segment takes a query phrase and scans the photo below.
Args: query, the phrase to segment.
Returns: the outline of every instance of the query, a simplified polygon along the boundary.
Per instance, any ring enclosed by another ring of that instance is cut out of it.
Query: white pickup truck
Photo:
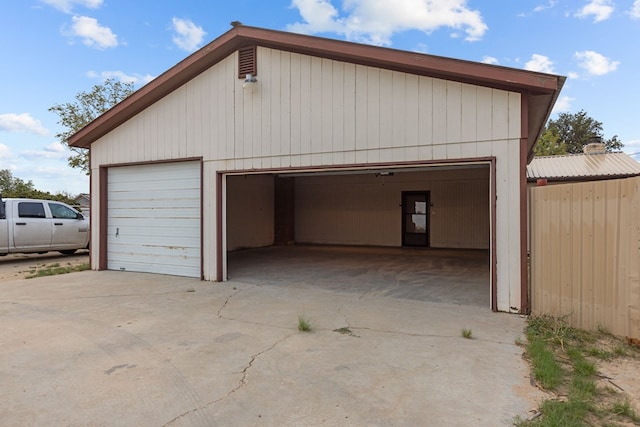
[[[44,253],[50,251],[58,251],[63,254],[71,255],[78,249],[88,248],[89,240],[89,221],[80,213],[71,207],[61,202],[47,200],[27,199],[0,199],[0,257],[12,253]]]

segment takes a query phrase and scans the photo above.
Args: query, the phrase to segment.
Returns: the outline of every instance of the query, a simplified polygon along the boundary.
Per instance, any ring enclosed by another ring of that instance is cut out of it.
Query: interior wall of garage
[[[489,249],[490,241],[489,206],[489,167],[480,169],[451,170],[403,173],[396,173],[392,176],[384,176],[373,173],[359,175],[313,176],[296,178],[295,197],[295,236],[298,243],[397,246],[402,245],[401,196],[403,191],[430,191],[431,200],[430,215],[430,246],[441,248],[466,248]]]
[[[274,179],[272,175],[245,175],[241,176],[227,176],[227,250],[235,250],[243,248],[251,248],[269,246],[273,244],[274,240]]]

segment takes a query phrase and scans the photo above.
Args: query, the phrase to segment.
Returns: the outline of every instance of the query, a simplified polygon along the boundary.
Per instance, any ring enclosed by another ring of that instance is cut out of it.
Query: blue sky
[[[575,113],[582,110],[603,124],[605,137],[617,135],[625,145],[625,151],[640,159],[640,49],[640,0],[557,0],[488,2],[475,0],[251,0],[219,1],[183,0],[177,1],[119,0],[21,0],[1,2],[0,11],[0,169],[10,169],[15,177],[32,181],[38,189],[54,192],[65,191],[74,194],[89,191],[88,176],[67,166],[68,151],[54,137],[61,129],[56,115],[47,111],[52,105],[73,101],[76,94],[110,78],[131,82],[138,88],[229,29],[229,22],[238,20],[246,25],[297,32],[481,62],[564,75],[568,77],[552,118],[559,112]]]

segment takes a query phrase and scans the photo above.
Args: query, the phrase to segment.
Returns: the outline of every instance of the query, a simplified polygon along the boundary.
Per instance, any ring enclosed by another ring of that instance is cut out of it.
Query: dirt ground
[[[80,250],[71,256],[61,254],[57,252],[50,252],[43,254],[11,254],[0,258],[0,281],[23,279],[37,269],[57,263],[61,266],[74,266],[83,264],[89,262],[89,254],[88,250]]]
[[[634,408],[637,414],[640,414],[640,358],[620,358],[609,361],[604,361],[598,362],[598,373],[601,378],[600,385],[618,391],[625,393],[628,398],[630,403]]]

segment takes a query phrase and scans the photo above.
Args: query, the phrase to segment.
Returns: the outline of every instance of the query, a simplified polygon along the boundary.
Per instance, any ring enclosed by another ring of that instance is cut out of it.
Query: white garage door
[[[195,277],[201,277],[201,231],[200,187],[201,183],[200,162],[177,162],[150,165],[113,167],[108,170],[108,190],[107,265],[108,269],[155,273]]]

